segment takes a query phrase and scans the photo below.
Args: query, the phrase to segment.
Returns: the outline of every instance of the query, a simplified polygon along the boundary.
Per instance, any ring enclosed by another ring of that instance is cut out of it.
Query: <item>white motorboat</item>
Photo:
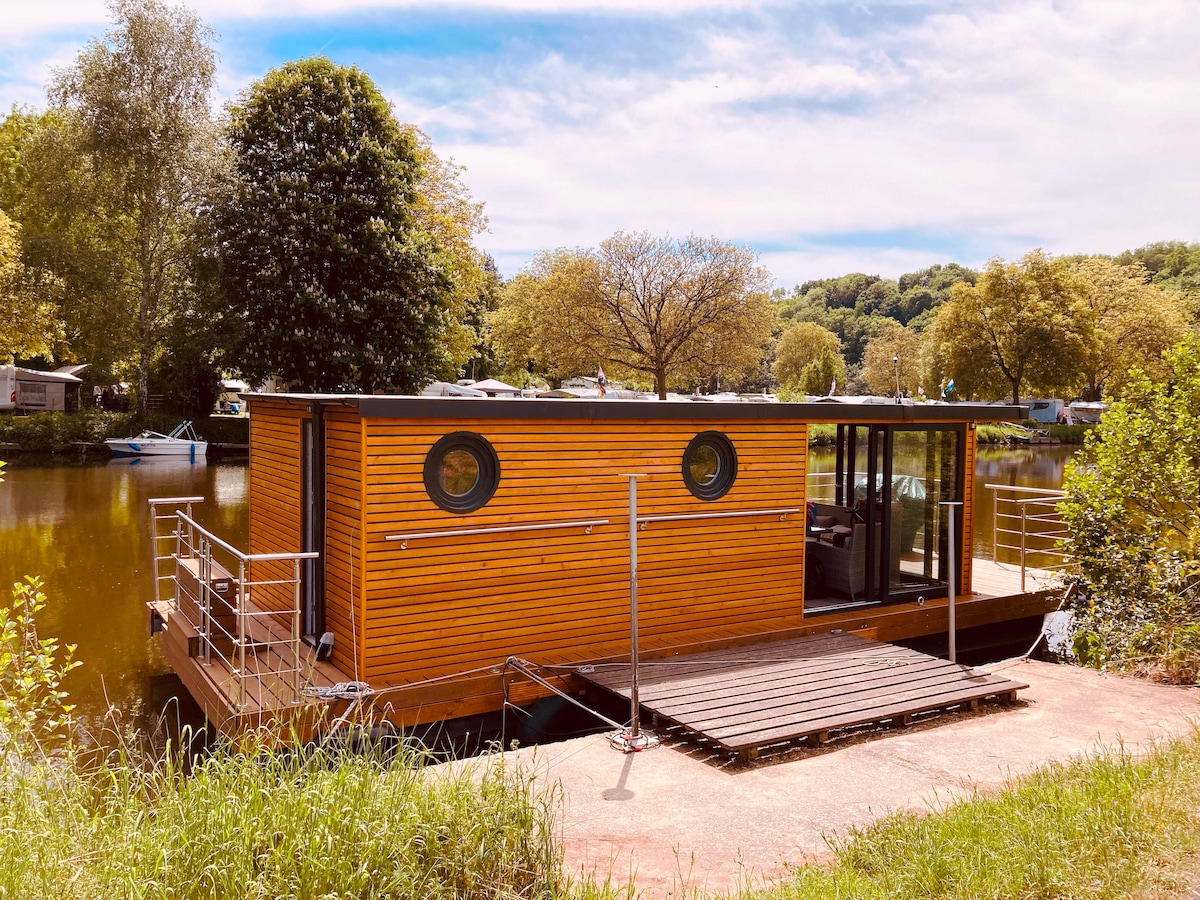
[[[196,434],[191,420],[186,420],[167,435],[152,431],[144,431],[135,437],[127,438],[108,438],[105,442],[109,449],[117,456],[131,456],[146,457],[153,456],[183,458],[193,460],[205,458],[208,444]]]

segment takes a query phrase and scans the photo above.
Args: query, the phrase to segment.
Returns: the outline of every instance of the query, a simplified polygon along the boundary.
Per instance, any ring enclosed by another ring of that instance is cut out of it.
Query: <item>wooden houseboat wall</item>
[[[975,421],[1014,418],[1017,411],[984,406],[792,404],[699,404],[605,401],[472,400],[251,394],[250,554],[320,550],[304,577],[304,632],[335,634],[331,662],[342,672],[385,693],[401,725],[487,712],[501,707],[504,660],[517,655],[549,668],[629,655],[629,474],[637,474],[638,516],[651,519],[638,532],[638,587],[641,646],[658,650],[795,633],[804,626],[808,427],[813,422],[954,429],[962,507],[956,553],[961,593],[970,593]],[[484,503],[468,510],[479,497],[436,499],[439,464],[452,469],[464,451],[485,457],[494,450],[495,485],[483,484]],[[724,492],[686,478],[690,446],[705,478],[715,470],[735,475]],[[289,608],[292,598],[263,589],[254,598],[259,608]],[[512,700],[534,699],[537,689],[513,686]]]

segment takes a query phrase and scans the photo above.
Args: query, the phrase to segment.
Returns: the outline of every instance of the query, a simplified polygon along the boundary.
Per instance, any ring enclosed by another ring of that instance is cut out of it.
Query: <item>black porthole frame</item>
[[[737,477],[737,454],[734,445],[724,433],[717,431],[706,431],[698,434],[690,441],[683,455],[681,468],[683,480],[690,493],[700,500],[709,501],[717,500],[728,492]],[[718,470],[713,480],[703,485],[691,475],[691,465],[694,455],[703,447],[710,447],[716,453],[718,461]]]
[[[429,497],[439,508],[452,513],[463,514],[472,512],[484,506],[492,497],[498,485],[500,477],[500,466],[495,449],[487,439],[477,433],[466,431],[458,431],[443,436],[431,447],[426,456],[423,473],[424,484]],[[465,494],[458,496],[449,493],[442,488],[439,477],[440,468],[446,456],[453,451],[465,451],[475,458],[478,468],[479,476],[474,486]]]

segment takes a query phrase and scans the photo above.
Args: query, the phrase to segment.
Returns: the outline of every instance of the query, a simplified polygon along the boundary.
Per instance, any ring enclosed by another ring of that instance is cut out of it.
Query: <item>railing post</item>
[[[998,511],[999,495],[997,490],[993,487],[988,486],[992,493],[992,526],[993,548],[993,562],[1000,563],[998,551]]]
[[[245,683],[246,677],[245,666],[246,644],[246,591],[247,565],[244,559],[239,561],[237,599],[238,646],[237,657],[238,670],[237,679],[237,704],[239,708],[245,708]]]
[[[948,657],[951,662],[956,662],[956,596],[958,587],[957,582],[957,553],[956,538],[955,507],[962,504],[957,501],[944,501],[939,504],[948,507],[948,645]]]
[[[1027,504],[1020,501],[1021,515],[1021,534],[1020,557],[1021,581],[1021,592],[1024,593],[1026,589],[1026,547],[1027,527],[1026,516]]]
[[[301,578],[301,561],[293,558],[294,603],[292,621],[291,649],[293,662],[292,675],[293,703],[301,703],[300,671],[301,605],[302,601]]]
[[[154,600],[157,605],[160,601],[160,588],[159,584],[160,570],[160,554],[158,540],[158,526],[156,505],[152,499],[150,503],[150,536],[153,561],[154,589]]]
[[[640,730],[639,674],[638,597],[637,509],[637,476],[632,474],[628,476],[629,500],[629,560],[630,582],[631,646],[631,738],[634,742],[638,741]]]
[[[640,475],[628,474],[629,553],[631,688],[630,686],[631,724],[629,732],[618,734],[614,739],[614,744],[627,753],[655,746],[659,741],[652,735],[640,730],[638,609],[638,560],[637,535],[639,524],[637,512],[637,489],[636,480]]]
[[[203,647],[203,665],[207,666],[211,665],[212,636],[211,631],[211,595],[210,588],[211,566],[210,549],[206,541],[201,537],[198,548],[194,543],[190,549],[199,551],[196,557],[200,596],[201,636]]]

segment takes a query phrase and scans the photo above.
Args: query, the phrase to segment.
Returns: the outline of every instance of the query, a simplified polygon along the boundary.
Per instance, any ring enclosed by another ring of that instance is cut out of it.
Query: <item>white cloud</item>
[[[494,138],[437,144],[470,167],[465,179],[488,204],[494,249],[502,259],[518,260],[527,249],[592,243],[619,229],[707,233],[773,247],[826,233],[897,232],[896,246],[876,249],[868,236],[861,250],[784,252],[767,255],[782,284],[811,276],[810,263],[845,259],[852,270],[947,260],[918,246],[923,234],[986,248],[976,256],[1016,255],[1039,244],[1052,252],[1113,252],[1162,238],[1200,239],[1194,212],[1200,199],[1193,161],[1200,134],[1199,18],[1182,2],[1053,4],[1031,0],[970,7],[961,13],[936,16],[890,35],[843,36],[797,53],[783,34],[710,40],[707,67],[686,76],[641,71],[623,79],[597,77],[583,61],[546,58],[544,91],[499,89],[448,109],[411,110],[435,136],[464,126]]]
[[[714,10],[744,10],[779,4],[785,0],[439,0],[435,5],[426,0],[183,0],[183,4],[209,22],[266,19],[295,22],[299,18],[397,10],[479,10],[524,13],[536,12],[563,15],[576,15],[596,12],[636,16],[685,15]],[[105,0],[50,0],[40,3],[21,0],[3,0],[0,5],[5,31],[11,36],[51,32],[60,29],[107,24],[110,20]]]
[[[341,61],[362,65],[394,100],[399,116],[430,131],[437,150],[469,166],[464,179],[486,204],[492,230],[481,242],[511,275],[531,253],[554,246],[591,246],[619,229],[708,234],[757,245],[781,284],[857,269],[891,275],[940,261],[981,262],[991,255],[1015,256],[1037,245],[1053,252],[1112,252],[1164,238],[1199,240],[1200,179],[1194,175],[1195,146],[1200,145],[1200,11],[1192,0],[946,0],[935,15],[898,1],[855,11],[841,5],[619,0],[567,4],[548,0],[450,0],[437,8],[508,10],[517,24],[523,12],[600,10],[595,39],[566,45],[529,26],[516,49],[503,42],[441,58],[413,49],[342,50]],[[275,16],[294,30],[309,11],[432,8],[415,0],[204,0],[192,6],[215,26],[259,16],[267,39]],[[222,85],[230,94],[262,72],[243,48],[222,48]],[[52,14],[76,27],[106,20],[102,1],[64,0]],[[33,44],[9,71],[38,72]],[[60,43],[53,53],[65,63],[79,46]],[[35,90],[29,74],[9,94]],[[614,22],[626,24],[616,38],[602,30]],[[34,28],[33,11],[13,27]],[[340,21],[351,40],[355,21]]]

